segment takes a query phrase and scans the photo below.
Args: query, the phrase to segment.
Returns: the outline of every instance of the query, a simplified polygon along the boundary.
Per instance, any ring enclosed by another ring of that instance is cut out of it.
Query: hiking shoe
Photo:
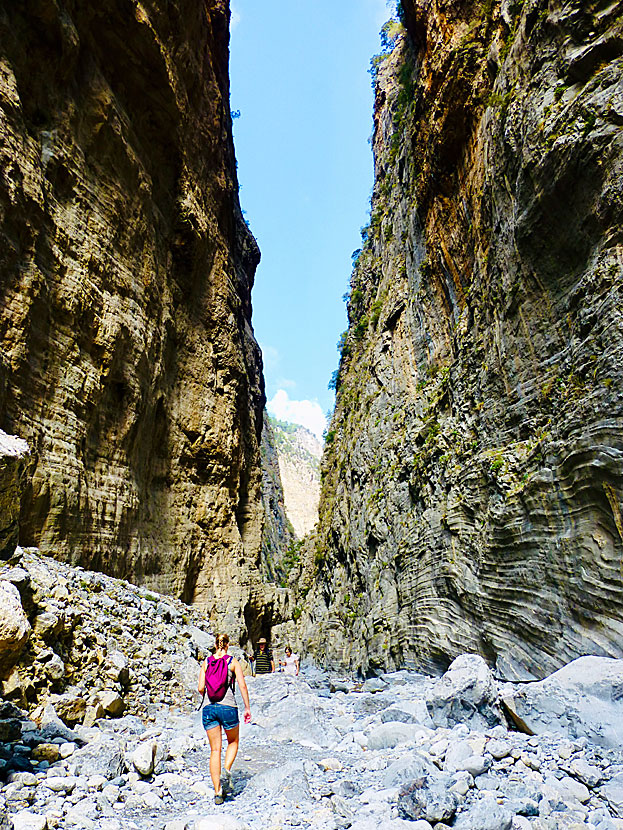
[[[218,793],[220,794],[215,794],[214,801],[215,805],[222,805],[224,801],[224,798],[223,793]]]
[[[232,772],[226,769],[223,769],[220,780],[222,791],[224,795],[231,793],[232,787]]]

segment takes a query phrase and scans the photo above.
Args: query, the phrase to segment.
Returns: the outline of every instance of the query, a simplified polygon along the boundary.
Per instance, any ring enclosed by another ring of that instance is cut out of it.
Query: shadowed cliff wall
[[[621,393],[623,356],[623,27],[620,3],[530,0],[523,3],[403,0],[407,32],[379,67],[374,120],[375,182],[370,221],[352,278],[348,330],[342,341],[336,408],[325,451],[319,535],[305,578],[312,589],[301,629],[303,639],[323,659],[366,671],[408,664],[441,670],[461,651],[479,651],[506,677],[542,676],[581,654],[623,655],[623,398]]]
[[[26,439],[32,449],[32,486],[22,505],[21,540],[59,558],[146,584],[197,603],[231,626],[245,614],[249,625],[264,601],[258,571],[262,517],[259,446],[264,398],[261,357],[252,332],[250,294],[259,251],[239,212],[229,104],[228,67],[229,8],[226,0],[79,3],[68,0],[0,2],[0,428]]]

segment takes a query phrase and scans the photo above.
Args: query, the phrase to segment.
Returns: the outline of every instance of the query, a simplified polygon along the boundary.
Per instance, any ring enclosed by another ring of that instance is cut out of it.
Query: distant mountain
[[[313,433],[304,427],[299,425],[283,422],[271,417],[270,422],[274,436],[281,480],[283,488],[286,515],[293,527],[297,538],[301,538],[312,530],[318,519],[318,506],[320,490],[320,461],[322,454],[322,445]]]
[[[272,423],[266,411],[264,411],[262,436],[260,445],[262,474],[262,497],[264,509],[264,524],[261,549],[262,563],[265,577],[269,582],[281,581],[284,576],[282,561],[288,550],[292,548],[296,540],[293,527],[286,515],[284,493],[281,477],[277,447],[277,441]]]

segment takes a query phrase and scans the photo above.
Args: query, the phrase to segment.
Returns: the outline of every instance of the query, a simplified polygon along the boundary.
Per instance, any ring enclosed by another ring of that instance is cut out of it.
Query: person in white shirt
[[[294,676],[298,676],[299,672],[299,658],[297,654],[293,654],[290,646],[286,646],[285,651],[285,660],[280,662],[280,666],[284,666],[283,671],[286,675]]]

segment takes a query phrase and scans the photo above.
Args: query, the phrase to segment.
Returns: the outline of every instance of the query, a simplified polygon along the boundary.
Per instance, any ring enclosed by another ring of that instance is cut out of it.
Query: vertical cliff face
[[[243,221],[238,202],[228,89],[228,3],[224,0],[77,3],[72,0],[31,0],[0,6],[0,427],[29,441],[32,452],[32,486],[23,503],[22,540],[60,558],[138,581],[197,603],[232,623],[244,613],[250,621],[261,602],[258,570],[262,517],[259,442],[264,397],[260,354],[251,329],[250,293],[259,252]]]
[[[322,454],[322,446],[314,434],[304,427],[299,425],[273,420],[272,425],[275,436],[280,475],[283,487],[286,513],[299,540],[312,531],[318,520],[318,506],[320,490],[320,461]]]
[[[292,526],[286,514],[286,509],[283,484],[281,476],[277,440],[273,423],[265,410],[264,414],[261,447],[262,475],[262,493],[265,515],[262,542],[262,563],[266,580],[273,582],[282,580],[281,562],[287,550],[294,544],[295,538]]]
[[[366,670],[408,663],[441,669],[461,650],[479,651],[507,677],[541,676],[582,653],[622,656],[623,458],[623,235],[623,26],[620,3],[530,0],[520,3],[402,0],[406,31],[378,69],[374,126],[375,182],[370,221],[352,278],[348,332],[343,338],[337,401],[324,462],[320,526],[313,566],[316,582],[305,619],[310,647],[326,658]]]

